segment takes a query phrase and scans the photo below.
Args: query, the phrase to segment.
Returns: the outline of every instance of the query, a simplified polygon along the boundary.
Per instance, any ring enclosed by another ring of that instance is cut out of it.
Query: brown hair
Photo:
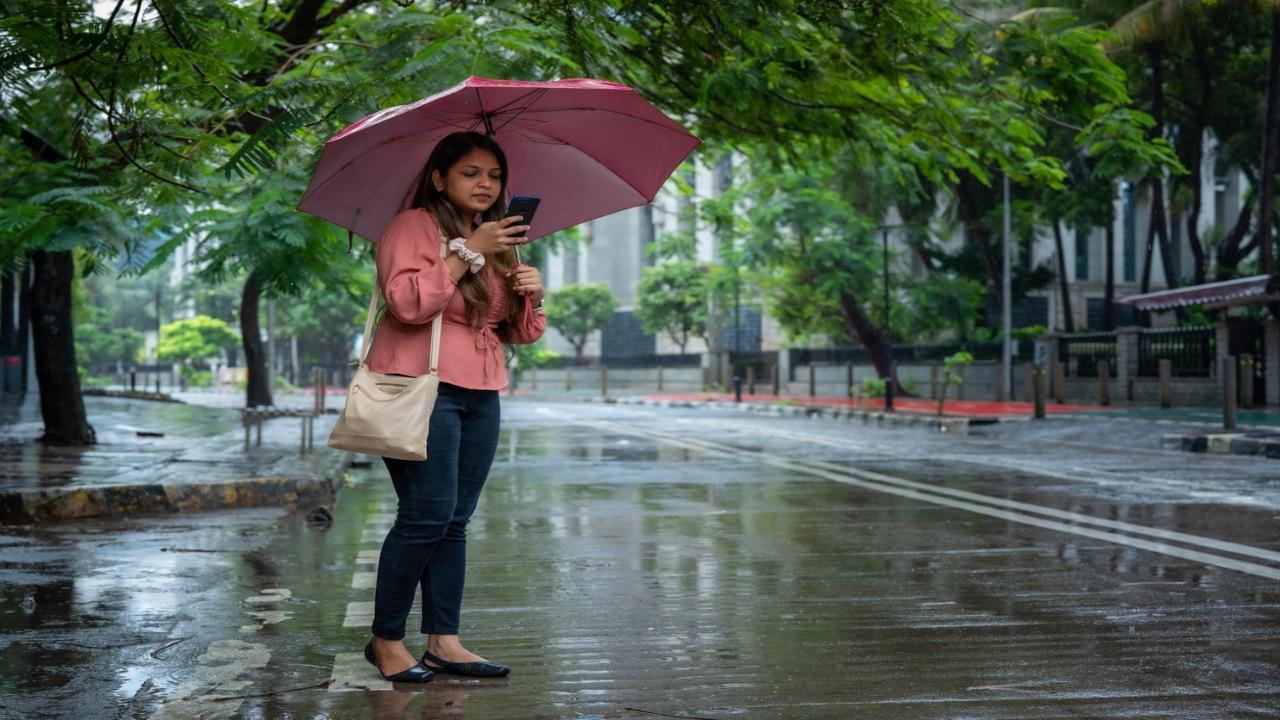
[[[418,193],[413,207],[427,209],[444,233],[444,239],[466,236],[462,231],[463,220],[457,209],[442,191],[437,190],[432,180],[433,171],[439,171],[442,176],[447,176],[449,170],[474,149],[486,150],[495,156],[499,164],[501,185],[493,205],[481,214],[480,220],[484,222],[500,220],[505,214],[505,194],[508,178],[508,167],[505,153],[491,137],[475,132],[455,132],[441,139],[431,153],[424,168]],[[509,249],[488,258],[484,269],[477,273],[465,272],[458,282],[458,287],[466,303],[468,320],[474,327],[480,325],[492,302],[488,274],[494,272],[504,275],[516,265],[516,254]],[[520,311],[519,302],[511,301],[505,314],[506,322],[513,325]]]

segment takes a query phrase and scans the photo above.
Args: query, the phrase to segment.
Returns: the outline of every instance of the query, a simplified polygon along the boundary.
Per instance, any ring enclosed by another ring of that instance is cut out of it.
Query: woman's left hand
[[[544,291],[540,274],[536,267],[521,264],[517,266],[510,271],[507,276],[512,285],[513,292],[523,295],[529,295],[536,306],[543,299]]]

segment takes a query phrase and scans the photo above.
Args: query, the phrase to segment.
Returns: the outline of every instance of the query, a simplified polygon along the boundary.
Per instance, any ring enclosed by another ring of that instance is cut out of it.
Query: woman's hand
[[[476,227],[465,243],[469,250],[487,255],[493,255],[498,254],[516,245],[524,244],[528,240],[523,236],[530,226],[523,224],[515,224],[523,219],[519,216],[512,216],[495,221],[485,222]]]
[[[536,267],[521,264],[515,267],[508,273],[507,277],[511,284],[513,292],[522,295],[529,295],[535,305],[542,301],[544,292],[540,273]]]

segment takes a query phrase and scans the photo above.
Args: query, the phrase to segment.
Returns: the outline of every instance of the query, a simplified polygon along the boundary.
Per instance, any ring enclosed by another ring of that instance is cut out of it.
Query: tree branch
[[[48,71],[63,66],[92,55],[102,44],[107,38],[114,23],[117,14],[124,4],[124,0],[118,0],[102,31],[88,48],[71,56],[44,66],[33,68],[30,70],[35,72]],[[140,8],[141,0],[136,0]]]

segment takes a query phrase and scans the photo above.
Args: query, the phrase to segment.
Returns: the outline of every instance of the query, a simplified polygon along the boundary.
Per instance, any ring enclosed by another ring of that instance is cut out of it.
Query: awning
[[[1255,276],[1130,296],[1117,299],[1117,303],[1128,304],[1140,310],[1161,310],[1194,305],[1205,305],[1208,309],[1258,303],[1280,299],[1280,284],[1277,280],[1280,275],[1264,275]]]

